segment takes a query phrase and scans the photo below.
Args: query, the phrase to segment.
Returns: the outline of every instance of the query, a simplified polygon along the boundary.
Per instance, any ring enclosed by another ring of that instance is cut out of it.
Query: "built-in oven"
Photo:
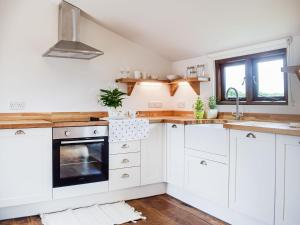
[[[59,187],[82,184],[94,182],[107,181],[108,179],[108,167],[109,169],[108,161],[109,150],[108,139],[108,126],[87,126],[85,127],[73,127],[53,128],[53,187]]]

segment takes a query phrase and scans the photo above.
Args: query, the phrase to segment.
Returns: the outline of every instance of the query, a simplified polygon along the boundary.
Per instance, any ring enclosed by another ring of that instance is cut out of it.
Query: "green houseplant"
[[[100,103],[104,106],[108,107],[108,110],[109,118],[113,118],[120,117],[120,113],[118,110],[118,108],[122,107],[123,100],[126,99],[123,97],[127,94],[117,89],[119,88],[115,88],[111,90],[107,89],[100,89],[100,92],[98,96],[98,103]]]
[[[198,119],[203,119],[204,115],[204,104],[200,97],[197,97],[197,98],[194,104],[194,108],[195,118]]]
[[[209,119],[213,119],[217,118],[218,114],[217,105],[217,101],[215,96],[210,96],[208,100],[208,106],[209,108],[206,113],[207,114],[207,118]]]

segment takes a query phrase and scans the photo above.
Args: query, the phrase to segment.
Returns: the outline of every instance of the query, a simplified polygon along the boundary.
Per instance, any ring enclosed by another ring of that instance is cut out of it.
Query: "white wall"
[[[81,40],[90,45],[103,51],[104,55],[90,61],[50,58],[45,58],[41,55],[57,41],[58,7],[53,0],[0,0],[0,112],[10,112],[8,104],[12,101],[24,101],[26,105],[25,112],[59,111],[89,111],[104,110],[104,108],[98,105],[96,96],[100,88],[107,88],[113,85],[114,79],[118,77],[120,67],[129,67],[162,76],[170,72],[172,63],[158,55],[84,18],[81,23]],[[131,97],[125,100],[125,108],[140,109],[147,108],[147,102],[161,100],[165,108],[171,107],[170,98],[166,85],[162,88],[154,87],[144,87],[138,86],[134,91]]]
[[[286,47],[287,45],[285,40],[278,40],[251,46],[231,50],[185,60],[174,62],[172,65],[172,73],[177,74],[184,75],[187,66],[191,66],[199,64],[207,64],[207,71],[210,76],[212,81],[209,83],[201,83],[201,98],[206,101],[209,96],[215,94],[215,77],[214,60],[223,58],[227,58],[236,56],[240,55],[251,54],[256,52],[265,51]],[[241,109],[245,112],[271,113],[288,114],[300,114],[300,82],[295,75],[290,74],[289,78],[291,81],[291,87],[289,87],[290,92],[289,95],[289,106],[241,106]],[[289,65],[300,65],[300,36],[294,36],[293,41],[290,48],[290,54]],[[197,97],[195,93],[191,91],[183,93],[179,91],[174,97],[175,105],[176,107],[176,102],[181,101],[182,98],[186,99],[186,109],[192,109],[193,100]],[[231,112],[234,110],[234,106],[218,106],[219,110],[226,112]],[[291,92],[294,100],[294,104],[292,101]]]

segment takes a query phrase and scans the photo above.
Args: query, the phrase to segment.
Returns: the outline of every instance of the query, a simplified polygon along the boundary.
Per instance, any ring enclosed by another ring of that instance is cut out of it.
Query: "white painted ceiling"
[[[172,61],[195,57],[214,52],[270,40],[274,40],[283,37],[300,33],[300,0],[69,0],[69,2],[80,8],[97,20],[99,24],[131,40],[155,51]]]

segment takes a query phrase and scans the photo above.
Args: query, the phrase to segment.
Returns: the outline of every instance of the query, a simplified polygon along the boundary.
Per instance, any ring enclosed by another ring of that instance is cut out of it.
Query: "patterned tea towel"
[[[149,124],[149,120],[147,119],[137,118],[139,119],[131,119],[113,120],[109,120],[109,142],[117,142],[128,141],[139,140],[148,138],[149,134],[150,125]]]

